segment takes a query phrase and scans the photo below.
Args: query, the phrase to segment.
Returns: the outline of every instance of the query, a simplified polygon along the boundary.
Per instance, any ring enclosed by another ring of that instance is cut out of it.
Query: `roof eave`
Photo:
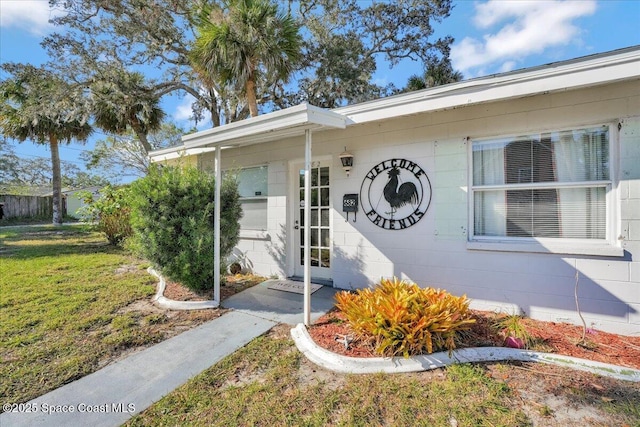
[[[346,118],[338,113],[307,104],[302,104],[297,106],[262,115],[193,134],[183,136],[184,147],[191,148],[198,147],[233,146],[248,145],[299,135],[303,135],[305,130],[312,130],[326,128],[333,128],[344,129],[346,125]]]
[[[590,57],[555,63],[533,68],[473,79],[451,84],[335,109],[333,111],[348,117],[348,124],[362,123],[415,114],[438,111],[491,102],[495,102],[539,94],[575,89],[583,87],[640,78],[640,47],[636,46],[631,48]]]
[[[185,156],[199,154],[221,148],[251,145],[275,140],[304,135],[306,130],[344,129],[346,125],[346,117],[335,112],[306,104],[296,106],[207,130],[183,136],[182,139],[183,145],[153,151],[149,153],[152,162],[160,162],[179,158]]]

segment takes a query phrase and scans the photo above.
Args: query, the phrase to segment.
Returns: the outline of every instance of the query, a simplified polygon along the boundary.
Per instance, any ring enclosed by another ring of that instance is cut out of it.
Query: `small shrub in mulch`
[[[336,294],[336,306],[344,315],[350,326],[359,339],[370,342],[378,354],[386,356],[402,355],[405,357],[447,349],[450,353],[456,346],[456,337],[459,332],[470,329],[475,320],[469,313],[469,302],[465,296],[454,296],[443,290],[431,288],[421,288],[415,284],[394,278],[383,279],[372,289],[367,288],[358,290],[354,293],[344,291]]]
[[[582,333],[582,327],[565,323],[540,321],[523,317],[520,322],[534,341],[530,350],[554,353],[632,368],[640,370],[640,336],[629,336],[619,335],[593,329],[589,329],[588,336],[593,345],[590,349],[577,345]],[[352,357],[378,357],[369,341],[359,339],[340,310],[334,309],[321,318],[309,328],[310,335],[316,344],[335,353]],[[476,321],[469,330],[461,332],[456,342],[457,348],[470,347],[504,346],[505,336],[495,325],[508,314],[471,310],[471,314]],[[345,336],[351,337],[348,347],[338,340]]]

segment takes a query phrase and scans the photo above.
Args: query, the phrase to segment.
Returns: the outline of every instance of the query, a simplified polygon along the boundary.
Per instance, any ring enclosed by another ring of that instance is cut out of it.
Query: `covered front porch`
[[[216,178],[214,224],[215,247],[214,272],[214,302],[220,304],[220,190],[222,175],[222,155],[223,151],[290,138],[300,139],[300,157],[304,157],[303,167],[300,171],[303,182],[304,194],[311,194],[312,147],[313,133],[330,129],[344,129],[346,125],[346,117],[340,114],[306,104],[294,107],[190,135],[183,136],[183,145],[156,151],[151,154],[152,161],[158,163],[175,161],[183,157],[211,153],[215,154],[214,173]],[[302,281],[304,288],[302,307],[295,308],[298,312],[303,311],[303,321],[305,325],[311,325],[311,282],[312,278],[311,265],[311,203],[305,203],[301,210],[303,214],[300,220],[302,231],[300,244],[303,248],[302,261]],[[270,299],[263,295],[268,308]]]

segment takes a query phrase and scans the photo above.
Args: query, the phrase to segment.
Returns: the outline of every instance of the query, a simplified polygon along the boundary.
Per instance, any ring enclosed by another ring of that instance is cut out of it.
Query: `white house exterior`
[[[344,290],[369,286],[383,277],[395,276],[470,297],[473,308],[525,314],[535,319],[580,323],[574,295],[577,274],[579,305],[588,327],[624,334],[640,334],[640,46],[592,56],[466,81],[328,111],[305,105],[183,137],[183,146],[151,153],[154,161],[162,162],[185,154],[203,169],[213,169],[215,155],[220,154],[222,170],[239,170],[245,215],[238,251],[256,273],[283,277],[304,276],[301,230],[309,230],[310,277]],[[303,224],[301,171],[305,166],[305,141],[311,150],[309,224]],[[354,156],[353,167],[347,177],[339,157],[346,150]],[[357,212],[352,211],[356,194],[358,198]],[[217,154],[210,147],[223,148]]]

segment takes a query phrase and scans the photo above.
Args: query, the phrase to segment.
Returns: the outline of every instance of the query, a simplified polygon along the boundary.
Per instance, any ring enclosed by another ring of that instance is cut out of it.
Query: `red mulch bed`
[[[526,318],[522,321],[528,333],[535,339],[536,343],[531,350],[554,353],[633,368],[640,369],[640,336],[623,336],[590,329],[586,336],[587,346],[581,346],[576,344],[582,337],[582,328],[577,326],[564,323],[538,321]],[[310,336],[318,345],[338,354],[354,357],[379,357],[367,343],[357,339],[351,342],[346,350],[344,343],[338,342],[336,338],[342,339],[346,335],[356,337],[340,311],[335,310],[320,318],[309,330]],[[476,323],[471,331],[464,332],[464,343],[457,347],[495,346],[503,345],[504,337],[492,327],[497,315],[493,313],[474,311],[473,314],[476,319]]]
[[[266,280],[264,277],[250,275],[236,274],[238,275],[226,276],[224,282],[220,287],[221,301],[232,295]],[[163,294],[168,299],[179,301],[204,301],[213,299],[213,291],[199,292],[192,291],[179,283],[167,280],[165,290]]]

